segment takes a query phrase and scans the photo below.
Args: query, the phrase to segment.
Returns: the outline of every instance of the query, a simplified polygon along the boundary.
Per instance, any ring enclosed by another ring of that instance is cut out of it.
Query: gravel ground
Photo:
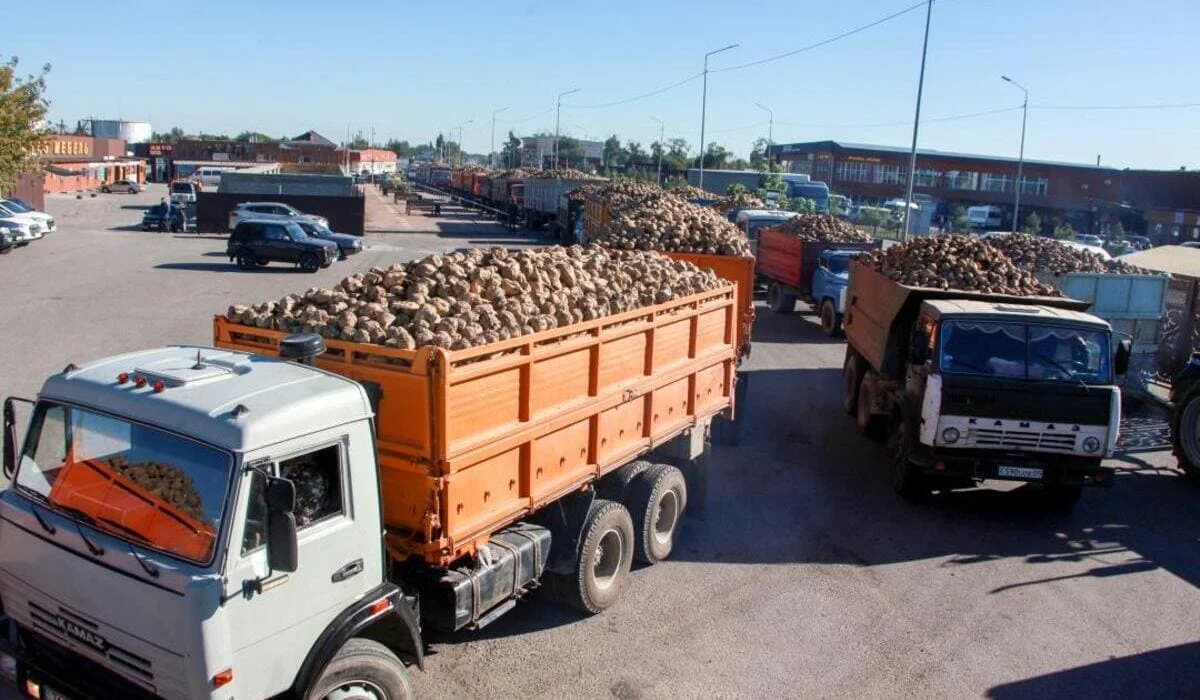
[[[883,449],[860,438],[840,409],[840,368],[845,346],[821,337],[811,316],[779,317],[760,307],[750,371],[749,428],[741,448],[716,447],[707,515],[685,521],[678,551],[668,563],[637,570],[623,600],[601,615],[587,619],[534,598],[483,630],[435,639],[424,672],[412,670],[420,697],[998,697],[1195,697],[1200,694],[1200,540],[1200,493],[1174,471],[1162,418],[1151,411],[1128,419],[1115,487],[1087,492],[1072,516],[1053,516],[1038,509],[1022,489],[978,490],[942,495],[923,505],[908,504],[890,492]],[[43,376],[73,362],[152,344],[210,341],[210,317],[235,301],[258,300],[331,283],[356,270],[465,245],[529,241],[465,217],[400,217],[372,195],[368,212],[367,251],[312,276],[275,265],[254,273],[239,272],[223,257],[224,241],[217,237],[113,230],[139,221],[140,209],[159,200],[161,186],[137,196],[51,197],[46,208],[59,218],[60,231],[3,259],[4,320],[13,342],[0,345],[0,375],[7,393],[33,395]]]

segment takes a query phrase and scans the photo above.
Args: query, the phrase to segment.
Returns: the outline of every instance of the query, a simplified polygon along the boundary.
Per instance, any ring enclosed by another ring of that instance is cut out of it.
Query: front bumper
[[[924,475],[975,480],[1002,480],[1072,486],[1094,486],[1111,487],[1115,471],[1111,468],[1103,466],[1101,459],[1046,453],[1021,453],[985,450],[934,448],[924,446],[916,452],[915,460]],[[1040,470],[1041,477],[1017,476],[1002,473],[1002,467]]]
[[[125,698],[137,700],[158,697],[145,688],[133,683],[98,664],[18,626],[10,618],[5,625],[10,629],[0,642],[0,657],[7,666],[9,658],[15,660],[15,681],[19,693],[26,697],[41,698],[52,697],[103,700]]]

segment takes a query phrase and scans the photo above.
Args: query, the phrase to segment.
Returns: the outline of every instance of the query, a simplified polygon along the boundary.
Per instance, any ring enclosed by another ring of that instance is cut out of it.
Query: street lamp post
[[[1019,218],[1019,210],[1021,194],[1021,185],[1023,166],[1023,157],[1025,138],[1028,101],[1028,90],[1007,76],[1001,76],[1003,80],[1021,89],[1024,94],[1022,124],[1017,175],[1015,186],[1015,197],[1013,218],[1012,225],[1012,232],[1016,234]]]
[[[568,95],[580,92],[580,89],[574,89],[558,94],[556,101],[556,123],[553,158],[553,167],[557,172],[558,166],[559,144],[561,105],[561,101],[562,97]]]
[[[489,166],[495,168],[494,155],[494,141],[496,117],[499,113],[506,111],[510,107],[505,107],[493,111],[491,125],[491,138],[489,154]]]
[[[901,237],[901,241],[907,241],[909,236],[912,201],[914,191],[916,156],[920,112],[929,33],[933,0],[927,0],[927,12],[919,77],[910,160],[907,179],[908,185],[905,203],[903,233]]]
[[[662,163],[663,153],[665,149],[664,138],[665,126],[664,121],[656,117],[651,117],[651,119],[657,122],[660,126],[660,138],[658,143],[659,149],[657,169],[657,181],[660,186],[662,184],[662,180],[661,176],[662,172]]]
[[[463,157],[464,153],[463,148],[463,127],[473,123],[473,119],[460,123],[458,126],[459,135],[458,148],[458,164],[460,168],[463,163]]]
[[[773,146],[773,111],[760,103],[754,103],[757,107],[767,112],[769,116],[769,128],[767,146],[767,154],[769,157],[769,149],[772,144]]]
[[[707,91],[708,60],[710,56],[741,46],[736,43],[713,51],[708,52],[704,56],[702,102],[699,168],[698,187],[703,190],[704,166],[705,142],[706,111]]]

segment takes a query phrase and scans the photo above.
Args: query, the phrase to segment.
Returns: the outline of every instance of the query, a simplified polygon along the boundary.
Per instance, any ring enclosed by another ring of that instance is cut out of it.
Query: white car
[[[28,208],[12,200],[0,200],[0,217],[27,223],[36,237],[40,238],[43,234],[56,231],[56,225],[54,216]]]
[[[241,202],[229,213],[229,227],[232,232],[240,220],[250,217],[259,218],[264,216],[268,218],[296,218],[314,223],[325,229],[330,228],[328,220],[324,217],[306,214],[289,205],[277,202],[260,201],[258,202]]]
[[[7,217],[0,217],[0,227],[6,228],[9,232],[12,243],[16,246],[24,246],[39,236],[34,236],[31,226],[26,222],[20,221]]]

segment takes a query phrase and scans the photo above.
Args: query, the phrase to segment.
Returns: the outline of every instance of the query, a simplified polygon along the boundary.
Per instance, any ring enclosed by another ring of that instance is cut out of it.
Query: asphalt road
[[[483,630],[435,639],[424,671],[412,670],[420,697],[997,697],[1195,697],[1200,694],[1200,492],[1173,470],[1163,419],[1150,411],[1127,420],[1114,488],[1086,492],[1072,516],[1044,512],[1023,488],[985,489],[939,495],[924,505],[909,504],[890,492],[883,449],[857,436],[839,401],[843,344],[822,338],[811,315],[776,316],[760,306],[749,372],[748,430],[741,448],[716,447],[706,516],[685,521],[678,549],[670,562],[637,570],[623,599],[601,615],[585,618],[534,597]],[[8,394],[33,395],[43,375],[74,362],[153,344],[209,341],[211,317],[231,303],[262,300],[332,282],[359,269],[465,245],[528,242],[466,217],[401,217],[373,197],[365,253],[312,276],[276,265],[253,273],[238,272],[222,255],[225,241],[217,237],[112,230],[136,221],[161,194],[153,189],[144,195],[51,199],[46,208],[58,217],[60,232],[0,260],[7,343],[0,344],[0,383]]]

